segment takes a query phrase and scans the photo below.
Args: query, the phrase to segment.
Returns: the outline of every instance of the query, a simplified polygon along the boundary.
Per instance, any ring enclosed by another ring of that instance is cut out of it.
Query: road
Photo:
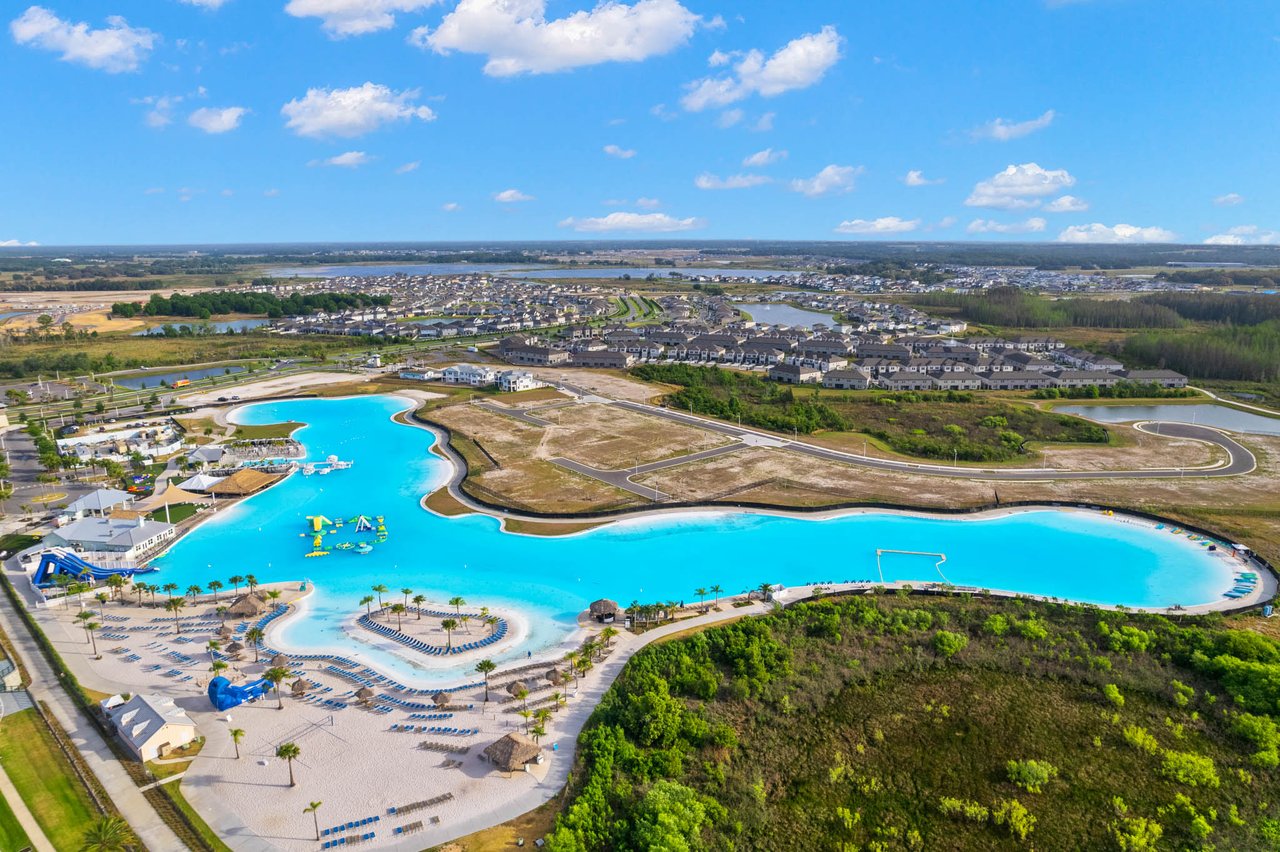
[[[550,462],[652,500],[665,500],[670,496],[654,488],[633,483],[633,477],[646,473],[715,457],[743,449],[745,445],[740,442],[729,445],[620,470],[602,470],[565,458],[550,458]]]
[[[1227,464],[1211,468],[1180,469],[1176,468],[1104,471],[1069,471],[1041,468],[1006,469],[976,468],[918,463],[875,458],[822,447],[796,440],[788,440],[757,431],[662,407],[614,399],[611,404],[634,411],[701,428],[734,438],[771,439],[779,442],[787,449],[824,460],[888,471],[987,481],[1027,481],[1105,479],[1166,479],[1190,476],[1207,477],[1225,477],[1246,474],[1256,469],[1256,458],[1253,453],[1223,432],[1203,426],[1159,422],[1159,435],[1197,440],[1218,445],[1229,455]]]

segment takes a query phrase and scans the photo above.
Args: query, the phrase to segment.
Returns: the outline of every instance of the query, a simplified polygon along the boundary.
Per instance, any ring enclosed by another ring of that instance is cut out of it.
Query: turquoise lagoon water
[[[314,461],[334,453],[355,466],[323,477],[298,475],[225,511],[198,527],[155,563],[162,581],[185,586],[252,572],[261,582],[309,580],[315,587],[307,612],[290,621],[281,635],[290,649],[352,649],[341,628],[373,584],[385,583],[395,601],[406,586],[438,603],[460,594],[471,606],[514,606],[530,614],[531,636],[504,658],[524,658],[562,642],[589,601],[605,596],[619,601],[696,600],[693,589],[718,584],[736,594],[766,581],[787,585],[877,578],[876,548],[943,553],[948,557],[942,568],[949,582],[1109,604],[1140,606],[1188,605],[1216,600],[1232,586],[1229,565],[1182,538],[1125,520],[1087,513],[1044,510],[972,521],[875,512],[822,520],[723,512],[628,520],[566,538],[543,538],[502,533],[496,520],[486,517],[440,518],[420,507],[421,497],[448,479],[449,465],[430,453],[432,433],[391,422],[392,414],[410,405],[406,399],[381,396],[338,400],[301,400],[265,403],[238,409],[234,419],[249,425],[294,420],[310,424],[296,434]],[[306,515],[350,518],[358,514],[384,515],[390,539],[367,556],[336,550],[328,557],[307,559]],[[886,554],[882,563],[886,580],[938,581],[935,558]],[[363,649],[385,667],[417,681],[460,675],[462,669],[421,672],[392,652]]]

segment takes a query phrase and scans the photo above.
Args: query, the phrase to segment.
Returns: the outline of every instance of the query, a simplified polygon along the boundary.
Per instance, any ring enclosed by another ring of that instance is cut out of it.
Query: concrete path
[[[16,788],[1,766],[0,768],[0,795],[9,805],[23,830],[27,835],[34,849],[38,852],[58,852],[48,839],[26,804],[21,798]]]
[[[136,786],[92,721],[88,719],[58,682],[60,677],[51,667],[28,631],[15,612],[7,596],[0,596],[0,625],[9,636],[31,679],[28,690],[33,699],[44,702],[82,756],[84,760],[147,849],[162,852],[184,848],[179,839],[164,823]],[[10,573],[11,578],[21,576]]]
[[[490,412],[516,419],[538,427],[546,427],[552,425],[549,421],[535,416],[523,410],[507,408],[487,402],[474,403],[478,407]]]

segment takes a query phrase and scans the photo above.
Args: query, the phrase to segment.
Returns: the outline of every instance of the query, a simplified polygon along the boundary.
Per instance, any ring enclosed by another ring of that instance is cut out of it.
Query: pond
[[[185,379],[194,382],[212,376],[221,376],[228,373],[234,374],[246,371],[243,366],[234,365],[156,373],[137,374],[112,378],[112,383],[118,386],[136,390],[161,387],[162,383],[172,386],[175,381]]]
[[[349,651],[352,645],[343,628],[374,584],[411,589],[439,605],[458,594],[472,606],[509,607],[529,617],[530,635],[520,646],[495,657],[495,662],[554,647],[574,630],[576,616],[593,600],[606,597],[620,602],[695,601],[694,588],[721,585],[728,594],[741,593],[766,581],[785,584],[879,579],[923,581],[943,581],[1107,604],[1146,606],[1189,605],[1217,600],[1232,587],[1232,565],[1221,555],[1135,519],[1050,509],[965,519],[875,511],[820,520],[726,511],[631,519],[568,537],[544,538],[506,533],[487,515],[446,519],[422,509],[419,499],[448,480],[449,464],[430,453],[432,433],[392,422],[391,417],[413,403],[400,397],[377,396],[334,400],[289,400],[247,406],[234,413],[235,422],[260,425],[293,420],[309,424],[296,433],[311,461],[333,454],[355,466],[323,476],[294,475],[271,489],[217,513],[155,562],[160,582],[187,585],[252,573],[262,582],[308,581],[315,586],[304,614],[286,623],[280,639],[291,649]],[[323,559],[310,558],[309,515],[333,518],[384,516],[388,537],[367,555],[336,550]],[[462,669],[439,668],[426,675],[395,654],[369,649],[383,667],[415,678],[458,676]],[[878,561],[877,548],[947,554],[939,572],[936,557],[892,553]]]
[[[733,303],[735,307],[747,313],[757,323],[811,328],[815,323],[823,323],[829,326],[834,323],[834,316],[830,314],[804,309],[781,303]]]
[[[190,326],[200,334],[217,333],[224,333],[228,331],[241,332],[269,325],[272,321],[268,319],[240,319],[225,321],[202,321],[194,320],[169,322],[165,324],[179,330],[182,326]],[[132,336],[158,336],[164,334],[164,325],[134,332]]]
[[[1280,418],[1273,418],[1224,406],[1210,404],[1166,405],[1074,405],[1054,407],[1056,412],[1080,416],[1097,421],[1110,423],[1131,422],[1148,420],[1195,424],[1213,427],[1229,431],[1270,435],[1280,435]]]

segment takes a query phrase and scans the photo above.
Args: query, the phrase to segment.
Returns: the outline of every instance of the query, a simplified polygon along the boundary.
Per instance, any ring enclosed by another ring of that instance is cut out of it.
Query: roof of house
[[[187,458],[193,461],[210,462],[217,462],[221,460],[225,452],[223,448],[218,446],[204,446],[198,447],[188,454]]]
[[[206,474],[197,474],[179,484],[178,487],[189,491],[207,491],[212,487],[223,481],[224,477],[219,477]]]
[[[108,711],[120,734],[140,751],[149,739],[168,725],[188,726],[194,730],[195,723],[182,708],[176,706],[172,698],[139,694]]]
[[[91,517],[78,520],[52,533],[66,542],[115,547],[133,547],[173,529],[172,525],[163,522],[110,517]]]
[[[89,511],[102,512],[118,505],[130,502],[134,498],[126,492],[115,489],[99,489],[72,502],[68,507],[68,511],[72,512]]]

